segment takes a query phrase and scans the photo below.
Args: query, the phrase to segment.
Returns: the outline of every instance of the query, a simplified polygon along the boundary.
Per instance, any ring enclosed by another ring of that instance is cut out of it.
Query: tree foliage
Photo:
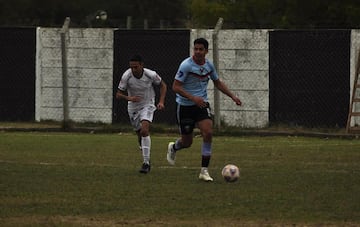
[[[89,26],[89,20],[96,20],[96,13],[100,10],[107,12],[109,23],[108,25],[114,27],[121,27],[126,26],[126,20],[130,15],[134,24],[138,23],[142,26],[145,19],[149,21],[149,26],[158,27],[160,19],[166,21],[169,26],[174,26],[179,27],[184,24],[187,17],[187,2],[182,0],[174,0],[170,1],[158,0],[112,0],[100,1],[78,0],[0,0],[0,26],[62,26],[65,18],[70,16],[72,26]]]
[[[360,2],[356,0],[242,0],[120,0],[92,1],[87,0],[0,0],[0,26],[62,26],[64,19],[69,16],[73,27],[85,27],[93,24],[97,11],[102,10],[106,11],[109,19],[106,26],[122,28],[126,26],[126,19],[131,16],[134,28],[142,28],[146,19],[149,24],[149,28],[158,28],[161,22],[168,28],[213,28],[219,17],[224,18],[224,28],[258,28],[291,29],[324,28],[358,28],[360,24]]]
[[[358,28],[360,25],[360,2],[356,0],[300,0],[213,0],[193,0],[190,8],[191,10],[192,19],[196,22],[195,25],[205,27],[213,27],[218,17],[224,18],[224,26],[230,28],[277,28],[282,29],[329,28]]]

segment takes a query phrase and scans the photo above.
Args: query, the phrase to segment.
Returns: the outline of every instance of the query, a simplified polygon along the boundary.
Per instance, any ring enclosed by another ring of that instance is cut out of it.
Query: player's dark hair
[[[198,38],[194,40],[194,45],[197,44],[202,44],[207,51],[208,49],[208,45],[209,45],[208,41],[204,38]]]
[[[130,61],[134,61],[142,63],[143,61],[143,60],[142,56],[141,56],[137,54],[135,55],[133,55],[130,59]]]

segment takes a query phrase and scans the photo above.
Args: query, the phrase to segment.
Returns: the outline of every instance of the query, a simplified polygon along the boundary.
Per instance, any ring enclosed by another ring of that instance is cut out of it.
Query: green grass
[[[202,182],[197,179],[199,171],[201,138],[195,138],[193,146],[178,153],[176,167],[168,166],[166,159],[166,148],[168,142],[173,140],[178,136],[152,135],[152,171],[146,175],[138,173],[142,160],[134,134],[86,134],[64,133],[2,133],[0,135],[0,223],[4,226],[121,226],[125,225],[148,226],[245,226],[314,225],[360,225],[360,140],[308,138],[302,137],[215,137],[210,172],[215,181],[211,183]],[[239,166],[241,173],[239,181],[227,184],[221,177],[221,168],[229,162]]]

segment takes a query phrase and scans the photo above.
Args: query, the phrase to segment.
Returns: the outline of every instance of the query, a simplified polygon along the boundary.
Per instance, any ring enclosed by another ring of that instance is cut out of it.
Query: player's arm
[[[216,88],[220,90],[223,93],[230,97],[237,105],[241,105],[242,104],[240,99],[233,94],[228,88],[225,84],[224,82],[223,82],[219,79],[213,81]]]
[[[125,93],[125,92],[118,89],[116,93],[116,98],[119,99],[124,99],[128,101],[128,97]]]
[[[116,98],[119,99],[124,99],[128,101],[137,102],[139,102],[141,99],[141,97],[137,96],[129,96],[123,91],[119,89],[118,89],[116,94]]]
[[[167,86],[165,82],[163,81],[161,81],[160,86],[160,96],[159,101],[157,105],[157,108],[160,110],[164,109],[165,105],[164,106],[165,100],[165,98],[167,90]]]
[[[194,96],[188,92],[186,92],[183,88],[183,83],[180,81],[175,79],[173,83],[172,90],[176,93],[177,93],[182,96],[194,102],[197,106],[202,107],[206,107],[207,105],[207,104],[203,99],[202,97]]]

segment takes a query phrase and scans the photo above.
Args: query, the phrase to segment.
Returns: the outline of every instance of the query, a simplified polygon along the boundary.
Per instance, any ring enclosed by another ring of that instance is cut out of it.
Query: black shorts
[[[191,134],[193,131],[197,122],[198,122],[205,119],[212,119],[211,109],[209,103],[207,103],[207,107],[201,108],[195,105],[191,106],[185,106],[177,104],[176,118],[180,129],[180,133],[184,135]]]

